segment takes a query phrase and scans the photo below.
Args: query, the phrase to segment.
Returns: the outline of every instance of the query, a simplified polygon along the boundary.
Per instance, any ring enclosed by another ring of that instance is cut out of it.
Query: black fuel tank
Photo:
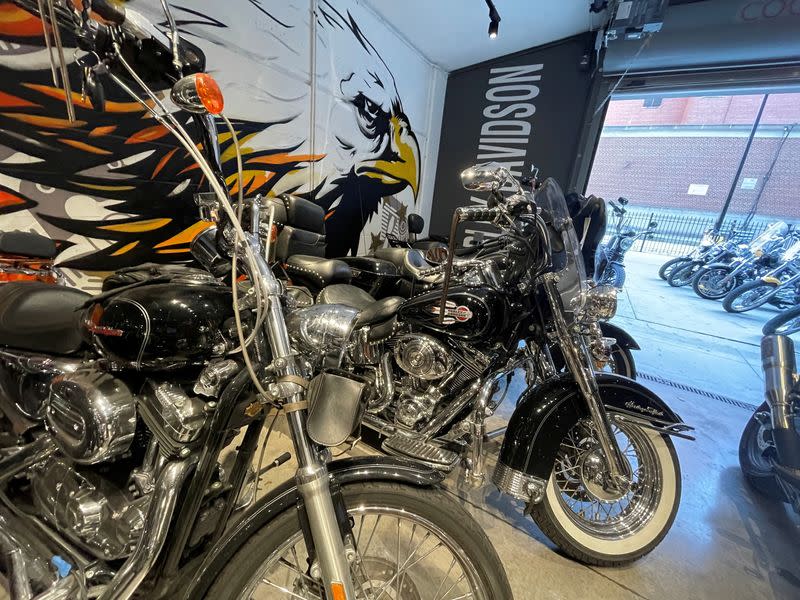
[[[489,288],[470,288],[463,286],[452,286],[448,293],[444,324],[439,323],[441,292],[437,290],[416,296],[403,304],[398,312],[400,319],[404,322],[447,334],[463,340],[474,340],[491,336],[492,332],[500,332],[505,328],[507,315],[506,303],[500,294]]]
[[[225,352],[225,339],[221,331],[223,323],[233,315],[230,287],[219,284],[170,282],[131,288],[106,299],[89,310],[86,326],[103,355],[124,367],[153,370],[172,369],[199,363]]]

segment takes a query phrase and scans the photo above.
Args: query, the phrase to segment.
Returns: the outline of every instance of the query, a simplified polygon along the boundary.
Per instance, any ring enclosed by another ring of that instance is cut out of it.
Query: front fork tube
[[[565,318],[561,300],[556,287],[557,275],[547,273],[544,277],[544,284],[564,359],[577,384],[586,403],[591,419],[595,426],[600,447],[605,457],[611,477],[611,483],[616,487],[625,488],[630,478],[629,466],[620,449],[612,430],[604,405],[600,399],[599,390],[591,364],[591,359],[581,338],[572,332]]]
[[[306,411],[296,407],[304,401],[305,393],[299,392],[287,398],[285,409],[298,465],[295,477],[305,508],[308,525],[319,565],[318,577],[322,580],[327,597],[351,600],[356,599],[350,568],[331,493],[327,467],[309,438],[306,429]],[[300,375],[292,353],[281,305],[280,284],[259,252],[254,252],[263,281],[268,302],[266,324],[275,370],[280,376],[295,376]]]

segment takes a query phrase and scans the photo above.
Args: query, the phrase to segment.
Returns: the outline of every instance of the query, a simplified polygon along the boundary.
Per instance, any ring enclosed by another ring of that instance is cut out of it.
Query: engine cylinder
[[[47,426],[62,452],[77,463],[92,464],[107,460],[128,450],[134,437],[136,422],[136,410],[134,398],[126,385],[120,380],[107,373],[91,369],[87,369],[56,377],[52,381],[49,400],[45,417]]]

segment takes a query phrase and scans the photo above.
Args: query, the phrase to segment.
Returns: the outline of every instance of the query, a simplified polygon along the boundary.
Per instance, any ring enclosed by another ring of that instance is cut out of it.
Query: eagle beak
[[[411,187],[415,201],[418,194],[420,173],[419,158],[419,147],[415,136],[406,122],[397,116],[392,116],[390,120],[390,145],[383,158],[361,163],[356,170],[357,174],[377,179],[388,185],[395,185],[404,183]]]

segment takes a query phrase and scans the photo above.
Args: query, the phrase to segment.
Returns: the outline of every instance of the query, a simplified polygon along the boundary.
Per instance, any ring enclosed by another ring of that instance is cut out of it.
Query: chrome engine
[[[66,462],[56,457],[52,457],[43,464],[37,467],[32,477],[34,505],[39,513],[60,532],[99,558],[110,560],[126,557],[132,552],[139,539],[150,500],[150,495],[137,496],[129,490],[119,487],[92,471],[79,472]]]
[[[179,456],[181,449],[198,438],[207,418],[206,401],[188,394],[178,385],[148,381],[136,396],[122,380],[90,363],[79,360],[57,359],[30,354],[3,352],[0,356],[0,408],[18,434],[44,425],[57,451],[28,470],[31,498],[38,515],[55,530],[88,553],[102,560],[116,560],[130,556],[139,542],[158,476],[170,457]],[[143,460],[132,462],[130,456],[143,456]]]
[[[396,384],[396,389],[393,418],[395,424],[410,429],[433,418],[446,404],[450,402],[467,383],[478,379],[488,366],[490,361],[489,357],[472,349],[467,350],[454,346],[450,347],[431,336],[423,334],[409,334],[398,337],[393,345],[393,354],[396,363],[405,374]]]

